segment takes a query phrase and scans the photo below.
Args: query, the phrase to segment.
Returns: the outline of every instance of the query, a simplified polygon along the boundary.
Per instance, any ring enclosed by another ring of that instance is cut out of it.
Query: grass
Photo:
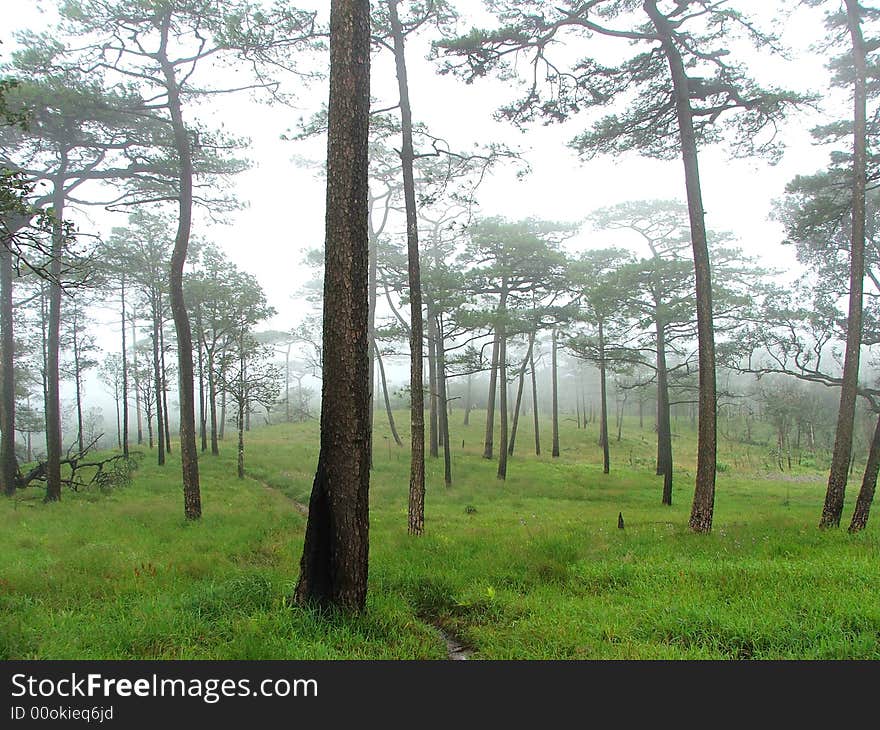
[[[803,466],[794,476],[762,469],[768,447],[723,443],[719,459],[731,465],[718,475],[715,529],[710,536],[695,536],[687,530],[695,447],[693,434],[682,426],[674,447],[679,464],[673,507],[660,506],[660,479],[652,473],[653,433],[627,420],[622,441],[612,443],[612,474],[602,475],[594,425],[585,431],[564,420],[560,459],[527,454],[534,440],[526,422],[504,483],[495,478],[496,463],[481,458],[483,426],[477,412],[466,429],[454,413],[454,486],[443,487],[442,460],[429,460],[425,535],[415,539],[406,534],[408,454],[386,442],[383,420],[377,417],[371,496],[371,555],[368,609],[362,616],[320,615],[289,603],[298,570],[305,520],[294,501],[307,502],[319,443],[315,423],[266,427],[249,433],[245,481],[235,479],[234,444],[225,442],[220,458],[201,458],[204,518],[196,525],[184,521],[177,454],[160,470],[148,454],[130,486],[107,492],[65,493],[61,503],[44,506],[36,488],[0,504],[0,658],[326,659],[330,658],[443,659],[447,648],[435,625],[444,626],[484,659],[775,658],[880,658],[880,542],[875,524],[859,535],[816,529],[824,491],[823,472]],[[624,514],[625,530],[617,530],[618,512]],[[743,453],[752,449],[751,470]]]

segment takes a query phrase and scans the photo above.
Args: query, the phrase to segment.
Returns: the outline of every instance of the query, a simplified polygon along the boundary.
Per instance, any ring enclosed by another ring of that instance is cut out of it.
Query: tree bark
[[[558,352],[557,331],[554,327],[552,334],[551,363],[551,377],[552,385],[551,408],[552,412],[551,416],[552,426],[552,457],[556,458],[560,457],[559,436],[558,401],[558,369],[557,364]]]
[[[204,366],[204,332],[201,309],[201,302],[196,302],[197,331],[196,344],[198,355],[197,364],[198,372],[199,410],[199,428],[200,448],[202,452],[207,452],[207,413],[206,388]],[[285,399],[288,400],[288,392],[286,388],[285,393]]]
[[[14,348],[13,291],[13,270],[12,253],[6,242],[0,243],[0,346],[2,353],[0,360],[0,376],[2,380],[0,391],[0,455],[0,484],[5,495],[14,497],[16,490],[15,480],[18,467],[15,451],[15,401]]]
[[[463,422],[464,427],[469,425],[470,414],[472,407],[472,374],[468,372],[467,384]]]
[[[436,314],[429,303],[427,310],[427,345],[428,349],[427,358],[428,362],[429,428],[429,455],[433,458],[439,458],[439,424],[438,401],[437,342]]]
[[[865,268],[866,182],[867,152],[867,65],[865,44],[862,35],[859,0],[844,0],[855,68],[854,90],[853,165],[853,182],[849,298],[846,342],[838,416],[826,495],[819,524],[819,528],[838,527],[842,515],[851,454],[857,394],[863,319],[863,292]]]
[[[160,344],[160,331],[161,327],[158,298],[160,294],[154,290],[152,294],[152,341],[155,388],[156,430],[157,450],[157,462],[160,467],[165,465],[165,427],[161,396],[163,385],[159,352]]]
[[[438,397],[438,419],[439,437],[443,447],[444,457],[444,482],[446,487],[451,487],[452,480],[451,446],[449,436],[449,420],[445,355],[445,345],[443,324],[442,319],[438,317],[436,328],[436,357]]]
[[[421,535],[424,528],[425,468],[424,455],[423,339],[422,297],[419,258],[417,214],[413,165],[414,159],[412,117],[410,104],[406,62],[404,32],[397,12],[398,0],[388,0],[388,4],[400,101],[402,143],[400,152],[403,180],[407,227],[408,278],[410,302],[411,400],[411,461],[408,530],[411,535]]]
[[[77,416],[77,440],[80,454],[84,451],[83,407],[82,409],[81,354],[79,350],[80,343],[79,322],[79,313],[77,307],[74,305],[72,313],[72,341],[74,364],[75,404]]]
[[[159,348],[160,365],[161,387],[159,405],[163,412],[163,420],[165,435],[165,448],[167,453],[172,453],[172,448],[170,430],[170,418],[167,399],[168,384],[167,383],[167,371],[165,358],[166,348],[164,340],[164,311],[160,309]]]
[[[330,93],[328,141],[323,350],[326,376],[322,379],[321,448],[311,498],[299,579],[295,594],[297,602],[337,607],[351,611],[363,611],[366,602],[368,563],[368,499],[370,468],[369,350],[368,325],[368,185],[370,21],[368,0],[332,0],[330,42]]]
[[[697,147],[686,71],[674,38],[674,31],[670,22],[657,8],[657,0],[645,0],[644,7],[657,32],[669,64],[674,93],[685,177],[695,274],[699,378],[699,410],[696,481],[689,525],[693,532],[706,533],[711,531],[714,509],[717,441],[716,428],[716,375],[711,273],[699,171]]]

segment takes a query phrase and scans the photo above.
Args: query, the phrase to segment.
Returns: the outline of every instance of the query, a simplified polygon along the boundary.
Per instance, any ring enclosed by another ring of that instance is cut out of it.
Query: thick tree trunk
[[[662,46],[669,64],[674,93],[685,177],[695,274],[699,377],[699,412],[696,481],[689,525],[694,532],[706,533],[711,531],[714,509],[717,439],[716,432],[716,383],[714,334],[710,262],[700,180],[697,149],[686,71],[674,37],[674,31],[670,22],[657,8],[657,0],[645,0],[644,6],[662,42]]]
[[[508,448],[508,455],[512,456],[514,452],[515,444],[525,380],[525,375],[532,353],[534,341],[534,332],[529,333],[528,349],[519,371],[517,393],[514,408]]]
[[[331,46],[327,184],[323,349],[326,374],[322,381],[321,448],[311,498],[299,579],[296,588],[296,601],[360,612],[365,608],[368,566],[368,506],[370,447],[368,300],[368,178],[370,29],[369,0],[331,0]]]
[[[863,294],[865,263],[866,185],[867,149],[866,142],[867,120],[867,72],[866,51],[861,27],[860,6],[858,0],[845,0],[855,71],[854,85],[853,178],[849,297],[846,342],[840,399],[834,445],[827,489],[819,526],[823,528],[839,526],[844,506],[845,490],[851,456],[858,383],[863,314]]]
[[[532,407],[535,442],[535,453],[539,456],[541,452],[540,441],[539,418],[539,411],[537,393],[536,373],[534,357],[534,349],[533,346],[530,355],[529,362],[531,373],[532,397]]]
[[[494,433],[495,405],[497,386],[497,377],[499,346],[499,339],[497,330],[494,335],[489,383],[489,388],[487,398],[487,407],[483,458],[490,459],[493,457],[494,444]]]
[[[603,473],[608,474],[610,471],[610,455],[608,431],[607,394],[606,375],[605,346],[603,322],[600,318],[598,324],[599,358],[600,390],[600,431],[599,440],[603,453]]]
[[[402,168],[407,227],[408,278],[410,303],[411,399],[411,440],[412,444],[408,530],[410,534],[421,535],[424,528],[425,467],[424,458],[423,338],[422,297],[419,258],[417,213],[413,164],[415,160],[412,135],[413,131],[405,55],[405,42],[404,31],[399,19],[397,8],[398,0],[387,0],[393,41],[400,102],[402,141],[400,155]]]
[[[551,385],[552,391],[551,400],[552,444],[552,457],[556,458],[560,456],[559,437],[558,400],[558,362],[557,364],[558,352],[557,331],[554,327],[552,334],[551,361]]]
[[[880,415],[878,418],[869,451],[861,486],[849,528],[850,534],[864,530],[867,525],[870,510],[875,492],[878,474],[880,470]]]
[[[18,468],[15,452],[15,399],[14,354],[13,285],[13,269],[12,254],[5,240],[0,245],[0,348],[2,352],[0,359],[0,376],[2,383],[0,390],[0,454],[0,486],[6,496],[14,496],[16,491],[15,479]]]
[[[55,220],[53,225],[52,256],[49,266],[51,279],[49,286],[49,304],[46,361],[46,444],[47,448],[46,485],[46,502],[61,500],[61,466],[62,440],[60,406],[60,375],[59,371],[61,310],[62,290],[60,282],[64,235],[63,219],[65,198],[63,190],[63,181],[59,179],[54,182],[53,209]]]

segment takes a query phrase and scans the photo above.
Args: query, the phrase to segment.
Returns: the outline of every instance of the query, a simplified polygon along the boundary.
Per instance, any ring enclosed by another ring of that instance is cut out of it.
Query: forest
[[[0,595],[0,659],[880,659],[880,533],[870,516],[880,465],[880,156],[880,6],[861,0],[482,0],[29,0],[0,33]]]

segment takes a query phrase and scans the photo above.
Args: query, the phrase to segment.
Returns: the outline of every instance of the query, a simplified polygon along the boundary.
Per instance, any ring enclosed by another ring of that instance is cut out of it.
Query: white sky
[[[582,114],[564,125],[532,126],[525,135],[508,124],[493,121],[492,112],[501,104],[514,98],[509,85],[488,78],[469,86],[452,77],[436,75],[434,66],[424,59],[426,46],[412,43],[408,54],[414,119],[427,123],[435,135],[449,139],[453,147],[469,147],[475,142],[501,141],[522,149],[534,172],[518,181],[510,170],[499,169],[485,181],[479,193],[480,213],[518,218],[529,216],[559,220],[580,220],[599,207],[634,199],[683,198],[684,185],[681,160],[662,162],[639,157],[636,153],[582,163],[565,144],[599,115]],[[292,298],[312,274],[302,263],[302,250],[322,245],[324,226],[324,182],[311,170],[296,166],[293,157],[299,155],[323,162],[324,140],[301,143],[283,142],[279,136],[326,101],[326,85],[319,84],[301,94],[298,109],[257,105],[244,95],[223,98],[217,116],[230,131],[250,136],[253,168],[232,180],[235,191],[250,206],[232,217],[231,225],[207,229],[197,224],[193,232],[219,242],[236,264],[257,276],[279,314],[268,326],[288,330],[299,322],[306,306]],[[792,118],[782,131],[789,147],[781,163],[774,167],[761,160],[730,160],[721,148],[703,148],[700,159],[708,227],[735,233],[743,249],[767,265],[789,271],[796,267],[792,250],[781,245],[781,229],[766,219],[774,201],[782,195],[786,183],[798,173],[811,173],[827,165],[828,150],[814,146],[807,131],[825,117],[805,114]],[[786,20],[784,40],[796,51],[792,61],[762,60],[756,74],[778,85],[827,92],[828,76],[822,57],[808,46],[823,36],[820,12],[799,8]],[[13,47],[7,40],[15,29],[38,26],[44,21],[37,8],[52,8],[54,0],[0,0],[7,27],[0,34],[4,54]],[[391,62],[385,57],[373,63],[373,92],[381,108],[397,103],[396,80]],[[102,231],[125,223],[125,217],[92,209],[87,217]],[[610,237],[586,232],[569,242],[573,250],[608,245]],[[768,21],[776,4],[741,0],[739,6]],[[303,0],[299,5],[317,7],[325,12],[329,4],[321,0]],[[458,7],[476,10],[477,0],[458,1]],[[847,104],[846,96],[836,92],[830,104]],[[466,17],[461,28],[468,29],[475,21]],[[89,228],[89,220],[81,219],[81,228]]]

